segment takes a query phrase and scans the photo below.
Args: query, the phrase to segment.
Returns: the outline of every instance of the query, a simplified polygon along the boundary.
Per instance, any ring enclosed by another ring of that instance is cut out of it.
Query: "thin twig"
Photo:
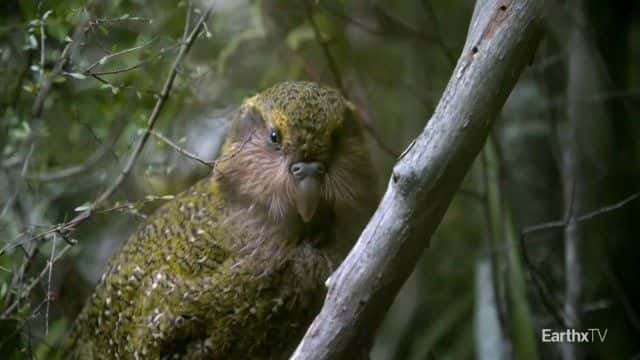
[[[108,208],[97,210],[96,213],[105,213],[114,211],[119,210],[131,210],[145,205],[150,202],[165,200],[172,200],[176,197],[173,195],[163,195],[161,196],[147,195],[144,200],[133,203],[129,202],[119,203],[118,202],[113,206]],[[141,215],[136,213],[135,215]]]
[[[44,104],[55,78],[60,75],[63,69],[69,61],[71,55],[80,45],[85,32],[85,29],[90,20],[89,12],[85,12],[85,17],[78,25],[75,29],[71,41],[64,48],[57,62],[49,76],[43,79],[32,108],[31,113],[33,118],[40,118],[41,115],[44,108]]]
[[[48,12],[47,11],[40,19],[39,30],[40,28],[40,70],[39,68],[40,74],[40,83],[42,84],[44,77],[45,55],[46,47],[45,49],[46,36],[44,28],[44,23],[48,14]]]
[[[533,263],[529,255],[524,237],[522,235],[520,243],[520,247],[524,263],[528,270],[534,283],[535,287],[543,305],[551,315],[559,327],[563,328],[567,328],[568,324],[565,314],[560,303],[553,295],[549,289],[546,281],[537,267]]]
[[[384,37],[389,34],[377,28],[373,27],[350,16],[332,7],[328,6],[326,2],[322,2],[321,5],[325,11],[338,18],[344,22],[351,24],[364,31],[375,36]]]
[[[84,162],[80,164],[52,170],[38,174],[30,175],[26,178],[42,182],[56,181],[68,178],[80,174],[89,170],[103,159],[107,155],[110,153],[110,149],[115,145],[126,127],[126,118],[122,115],[121,120],[111,132],[107,141],[104,143],[91,155]]]
[[[621,208],[640,197],[640,192],[637,192],[620,201],[600,208],[580,216],[562,220],[553,221],[526,227],[520,233],[525,236],[537,232],[564,228],[570,224],[575,224],[584,222],[593,219],[593,218]]]
[[[396,35],[392,34],[388,31],[385,31],[377,26],[372,26],[348,15],[330,6],[328,6],[326,2],[321,2],[323,9],[335,17],[360,29],[372,35],[380,37],[388,37]],[[403,35],[407,35],[412,38],[419,40],[424,43],[430,43],[434,41],[430,36],[397,18],[379,10],[377,15],[384,21],[400,30]]]
[[[95,141],[100,145],[104,145],[105,144],[102,140],[100,136],[97,135],[93,128],[89,123],[85,121],[85,122],[77,120],[77,114],[74,110],[74,114],[76,118],[76,122],[77,122],[84,126],[92,136]],[[112,148],[108,148],[109,151],[115,161],[119,161],[119,157],[117,153]],[[126,119],[129,117],[117,115],[116,118],[119,117],[122,123],[118,125],[125,127],[126,125]],[[114,131],[110,132],[110,136],[119,132],[117,129]]]
[[[132,65],[122,68],[113,70],[99,71],[94,71],[86,72],[85,75],[90,75],[88,76],[96,75],[100,76],[105,75],[111,75],[118,74],[134,70],[140,68],[156,59],[154,58],[150,59],[148,59],[144,60]]]
[[[347,89],[345,87],[340,70],[330,50],[326,41],[322,37],[322,35],[313,17],[313,8],[310,0],[306,0],[305,2],[307,10],[307,18],[313,30],[315,39],[321,48],[337,88],[339,89],[343,96],[348,97]],[[369,122],[365,113],[359,108],[355,107],[356,118],[383,151],[393,157],[398,157],[398,153],[394,151],[388,146],[385,143]]]
[[[118,74],[134,70],[143,67],[143,66],[156,60],[163,57],[167,51],[172,49],[181,44],[177,44],[160,49],[160,53],[154,56],[131,65],[122,68],[111,70],[107,70],[99,71],[91,70],[92,71],[85,70],[82,75],[90,76],[94,76],[111,75]],[[67,75],[72,75],[68,74],[64,74]]]
[[[192,5],[190,0],[187,0],[187,8],[183,33],[183,39],[187,39],[190,27],[191,19]]]
[[[614,272],[608,259],[604,259],[601,262],[604,274],[608,279],[611,286],[613,290],[617,295],[624,310],[628,318],[630,323],[633,327],[635,329],[636,333],[640,335],[640,317],[637,312],[633,303],[628,298],[622,285]]]
[[[34,51],[27,51],[27,58],[25,62],[24,66],[18,76],[18,81],[17,79],[16,85],[13,91],[12,99],[9,103],[13,105],[13,107],[17,107],[23,90],[23,83],[29,71],[34,54]]]
[[[92,204],[89,210],[82,213],[78,218],[84,218],[89,216],[92,210],[99,206],[115,192],[129,174],[147,142],[153,128],[165,103],[168,98],[177,74],[178,67],[191,47],[201,30],[204,23],[212,11],[212,6],[210,6],[202,15],[188,38],[184,40],[179,53],[174,62],[169,75],[167,79],[152,111],[147,121],[147,126],[141,138],[122,171],[110,187],[109,187],[101,194],[97,198]]]
[[[40,273],[28,284],[14,302],[10,305],[5,310],[0,317],[0,319],[5,319],[17,308],[19,304],[19,300],[23,298],[32,291],[35,286],[47,275],[48,271],[48,267],[44,267]],[[61,258],[62,258],[71,247],[73,245],[66,244],[58,254],[52,259],[52,264],[54,264]]]
[[[113,58],[133,52],[146,47],[152,44],[157,40],[154,38],[143,44],[114,53],[105,55],[97,61],[95,62],[82,72],[85,74],[92,74],[92,70],[98,66],[103,65]]]
[[[318,26],[313,17],[313,11],[311,3],[310,5],[310,0],[306,0],[305,2],[307,10],[307,18],[313,30],[315,39],[321,48],[326,60],[331,73],[333,77],[335,83],[337,87],[343,95],[346,95],[346,90],[343,83],[341,74],[339,68],[328,47],[327,43],[320,32]]]
[[[383,141],[381,137],[371,124],[373,122],[368,120],[369,116],[364,110],[356,106],[354,110],[357,119],[374,140],[376,143],[385,153],[394,158],[397,158],[401,155],[396,151],[394,150]]]
[[[20,180],[15,186],[14,192],[12,193],[11,197],[7,199],[3,207],[2,211],[0,211],[0,218],[4,217],[9,208],[13,205],[17,197],[23,181],[26,175],[29,165],[33,152],[35,144],[31,143],[26,157],[23,164],[20,175]]]
[[[140,93],[144,93],[159,98],[160,94],[152,90],[146,89],[140,89],[130,85],[118,85],[111,82],[103,78],[99,75],[95,73],[91,73],[89,76],[113,89],[119,90],[124,89],[130,89]]]
[[[151,134],[171,147],[175,150],[183,155],[204,165],[211,168],[215,166],[216,161],[208,161],[203,159],[183,148],[178,145],[164,136],[160,133],[159,133],[154,130],[150,130]]]
[[[50,258],[48,262],[48,275],[47,290],[46,299],[45,322],[45,335],[48,335],[49,327],[49,316],[50,306],[52,298],[51,293],[51,285],[52,281],[53,265],[55,254],[57,236],[54,234],[52,241],[52,246]]]
[[[387,24],[391,31],[395,30],[399,33],[409,35],[414,38],[420,40],[424,41],[426,43],[430,43],[434,40],[431,35],[427,34],[420,29],[416,28],[402,19],[386,11],[379,5],[375,5],[374,10],[377,16],[382,22]]]
[[[455,56],[445,43],[440,29],[440,25],[434,9],[432,4],[430,0],[422,0],[421,3],[426,10],[430,17],[433,25],[434,38],[437,43],[446,57],[448,61],[450,66],[455,66],[456,62]]]
[[[92,26],[101,24],[106,23],[112,23],[136,21],[151,22],[152,20],[151,18],[139,17],[120,17],[116,18],[98,18],[92,21],[91,21],[90,25]]]

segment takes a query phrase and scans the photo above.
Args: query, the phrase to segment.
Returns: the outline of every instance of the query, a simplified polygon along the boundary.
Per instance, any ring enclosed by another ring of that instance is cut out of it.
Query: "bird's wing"
[[[176,282],[213,274],[229,256],[229,250],[220,219],[225,205],[216,183],[211,177],[202,180],[159,208],[127,241],[120,252],[111,260],[93,295],[79,316],[74,327],[74,332],[80,340],[74,342],[90,344],[89,348],[99,351],[111,351],[128,348],[127,339],[144,316],[144,308],[139,303],[152,294],[146,294],[153,285],[156,277],[161,271],[172,277]]]

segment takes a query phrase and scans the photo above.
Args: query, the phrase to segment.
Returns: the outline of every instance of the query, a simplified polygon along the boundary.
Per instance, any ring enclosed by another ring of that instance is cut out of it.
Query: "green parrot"
[[[73,326],[71,337],[71,359],[282,359],[290,355],[321,306],[325,293],[324,282],[346,255],[371,215],[377,202],[375,176],[362,126],[353,115],[351,105],[334,89],[307,82],[284,82],[245,100],[233,118],[231,128],[212,174],[162,206],[139,228],[112,260]]]

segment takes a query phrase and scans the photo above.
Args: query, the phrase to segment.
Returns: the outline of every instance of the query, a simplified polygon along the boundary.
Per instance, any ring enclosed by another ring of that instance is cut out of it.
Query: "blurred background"
[[[546,34],[534,61],[526,69],[413,275],[407,281],[378,332],[371,359],[453,359],[562,358],[640,359],[640,244],[636,226],[640,217],[640,5],[637,1],[547,0]],[[178,52],[186,23],[192,27],[204,7],[199,1],[89,0],[3,0],[0,4],[0,314],[0,358],[51,358],[109,258],[152,210],[211,170],[179,153],[159,137],[152,136],[127,179],[97,213],[71,233],[55,228],[81,212],[117,178],[140,136]],[[465,0],[349,0],[217,0],[213,14],[178,71],[177,78],[154,130],[204,160],[214,160],[234,109],[246,97],[284,80],[310,80],[337,87],[357,106],[370,130],[371,149],[380,176],[386,180],[396,157],[424,127],[444,90],[463,45],[475,1]],[[542,343],[541,330],[547,328],[561,331],[568,328],[608,330],[605,341],[586,344]]]

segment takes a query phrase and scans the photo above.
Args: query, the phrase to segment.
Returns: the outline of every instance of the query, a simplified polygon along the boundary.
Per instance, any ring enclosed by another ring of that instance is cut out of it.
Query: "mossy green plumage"
[[[318,310],[324,295],[324,282],[355,240],[375,202],[368,152],[359,125],[348,116],[347,104],[335,90],[304,82],[292,82],[278,85],[244,102],[237,115],[214,173],[157,210],[127,242],[110,263],[95,291],[76,321],[72,336],[74,357],[80,359],[153,359],[168,358],[205,359],[278,359],[287,357]],[[301,221],[291,200],[296,187],[288,171],[290,163],[301,160],[322,160],[327,166],[322,187],[322,200],[312,221]],[[269,135],[275,129],[283,135],[279,144],[270,143]]]

